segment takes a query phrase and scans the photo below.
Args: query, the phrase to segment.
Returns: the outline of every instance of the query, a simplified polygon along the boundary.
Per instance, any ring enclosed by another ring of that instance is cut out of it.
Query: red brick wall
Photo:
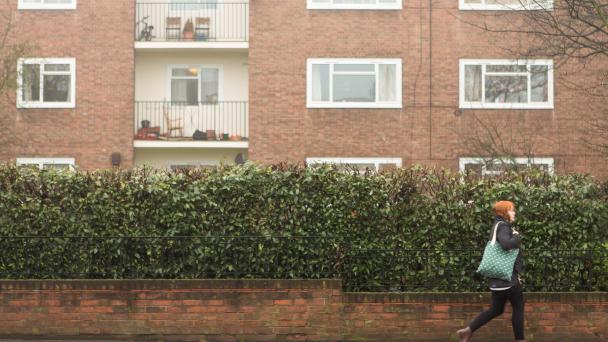
[[[134,1],[116,0],[78,0],[76,10],[16,10],[17,0],[11,0],[12,9],[1,8],[2,13],[13,12],[15,28],[10,37],[11,41],[27,41],[36,47],[31,57],[73,57],[76,61],[76,109],[16,109],[14,91],[0,98],[0,123],[2,130],[0,137],[0,160],[9,160],[19,157],[74,157],[77,165],[84,169],[111,167],[111,152],[121,152],[123,166],[131,166],[133,157],[133,126],[134,60],[133,35]]]
[[[0,286],[0,338],[74,338],[79,339],[122,338],[158,340],[229,341],[420,341],[451,341],[455,339],[454,333],[488,305],[490,295],[475,293],[406,293],[402,294],[380,293],[342,293],[340,280],[123,280],[15,281],[2,280]],[[608,337],[608,293],[527,293],[526,298],[526,327],[528,341],[605,341]],[[504,315],[477,332],[475,340],[512,341],[508,308]]]
[[[341,285],[340,281],[240,280],[182,280],[86,281],[0,281],[0,338],[31,336],[58,336],[80,338],[90,335],[112,337],[139,336],[157,340],[165,334],[174,339],[213,341],[243,341],[282,341],[289,340],[338,341],[340,336]]]
[[[406,293],[402,294],[362,293],[344,293],[344,340],[356,340],[363,336],[371,340],[380,341],[457,341],[455,331],[464,327],[481,312],[489,308],[490,298],[489,293]],[[608,337],[608,293],[525,293],[525,332],[527,341],[606,341]],[[513,341],[510,304],[507,305],[504,313],[477,331],[473,340],[478,341]]]
[[[475,116],[504,128],[502,137],[517,153],[531,149],[531,156],[554,157],[557,172],[590,172],[601,177],[608,177],[608,160],[587,147],[580,139],[589,133],[587,119],[607,111],[607,102],[577,92],[566,85],[562,73],[569,73],[568,81],[584,81],[597,70],[592,66],[578,72],[580,65],[570,64],[555,71],[555,105],[553,110],[464,110],[458,114],[458,68],[460,58],[515,58],[508,50],[527,46],[520,36],[484,32],[469,23],[483,25],[485,21],[498,27],[507,28],[519,25],[518,12],[501,12],[499,16],[480,11],[458,11],[458,1],[433,2],[432,12],[427,1],[404,1],[404,9],[400,11],[332,11],[306,10],[306,0],[284,0],[278,7],[275,0],[257,0],[252,2],[249,58],[250,72],[250,159],[266,162],[290,161],[301,162],[307,157],[402,157],[405,166],[418,163],[458,168],[458,157],[475,156],[467,140],[480,129],[476,123]],[[403,58],[403,109],[306,109],[306,58]]]

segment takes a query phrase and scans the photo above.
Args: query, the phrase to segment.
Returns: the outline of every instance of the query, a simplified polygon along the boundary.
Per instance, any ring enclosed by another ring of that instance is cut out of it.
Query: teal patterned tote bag
[[[515,248],[508,251],[504,250],[500,244],[496,242],[497,229],[499,223],[497,223],[494,228],[493,239],[486,244],[481,263],[478,268],[477,272],[488,278],[494,278],[509,281],[511,280],[514,264],[520,249]]]

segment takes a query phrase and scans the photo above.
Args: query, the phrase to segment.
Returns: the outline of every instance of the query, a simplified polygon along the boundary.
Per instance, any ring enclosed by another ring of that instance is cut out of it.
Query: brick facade
[[[0,284],[0,339],[127,339],[131,340],[234,341],[454,341],[456,331],[489,305],[489,293],[342,293],[340,280],[122,280],[14,281],[2,280]],[[608,293],[527,293],[526,298],[526,332],[528,341],[605,341],[608,337]],[[475,340],[513,341],[508,308],[505,313],[477,332]]]
[[[584,81],[598,70],[591,65],[581,70],[574,62],[555,70],[554,110],[458,110],[458,63],[460,58],[516,58],[509,50],[527,45],[526,40],[514,35],[499,35],[482,31],[470,24],[483,25],[485,20],[504,28],[521,25],[518,12],[503,12],[497,17],[485,11],[458,11],[458,2],[403,1],[403,10],[307,10],[305,0],[283,0],[278,7],[276,0],[256,0],[250,2],[249,77],[249,158],[262,162],[302,162],[308,157],[399,157],[405,166],[419,163],[458,169],[458,157],[479,157],[470,147],[471,135],[481,132],[477,119],[503,127],[504,142],[522,156],[554,157],[556,172],[589,172],[601,178],[608,178],[608,160],[585,145],[580,138],[589,135],[589,122],[592,117],[606,111],[606,101],[576,92],[565,81]],[[28,40],[37,47],[34,57],[74,57],[77,65],[76,109],[16,109],[13,92],[0,99],[0,125],[4,128],[0,140],[0,160],[11,160],[18,157],[74,157],[78,166],[84,169],[109,168],[111,152],[121,152],[123,167],[133,166],[134,49],[133,44],[134,10],[136,0],[79,0],[77,10],[16,10],[17,0],[11,0],[16,26],[10,40]],[[346,58],[401,58],[403,62],[403,109],[306,109],[306,59],[327,57]]]
[[[503,28],[521,25],[518,12],[502,12],[498,16],[486,11],[458,11],[458,2],[405,1],[403,10],[374,11],[356,10],[307,10],[305,0],[286,0],[278,7],[275,0],[256,0],[251,3],[250,68],[250,159],[268,162],[288,161],[301,162],[308,157],[401,157],[404,165],[420,163],[458,169],[458,157],[476,157],[467,141],[479,129],[476,118],[503,128],[505,142],[523,156],[554,157],[556,172],[590,172],[602,178],[608,177],[608,160],[587,147],[580,139],[588,133],[588,118],[606,111],[606,102],[602,99],[583,95],[568,87],[561,75],[569,72],[568,81],[580,81],[593,75],[593,67],[580,71],[580,65],[569,64],[555,71],[555,101],[553,110],[458,110],[459,59],[510,59],[518,57],[507,51],[527,44],[520,36],[497,35],[479,29],[470,24],[484,25],[484,20]],[[306,109],[306,58],[330,58],[401,58],[403,62],[403,109]]]
[[[32,56],[38,58],[67,57],[76,58],[76,109],[16,109],[14,91],[0,98],[0,124],[3,128],[0,138],[0,160],[10,160],[20,157],[74,157],[77,165],[83,169],[106,168],[111,167],[111,154],[118,151],[121,155],[121,166],[131,166],[133,159],[134,54],[133,44],[134,12],[134,1],[114,0],[78,0],[76,10],[17,10],[17,0],[11,0],[15,28],[10,37],[11,41],[27,41],[34,45]],[[2,8],[1,12],[6,13],[8,9]]]

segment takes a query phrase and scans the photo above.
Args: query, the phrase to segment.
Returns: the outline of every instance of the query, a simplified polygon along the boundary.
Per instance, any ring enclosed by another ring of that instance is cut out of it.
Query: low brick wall
[[[0,339],[52,338],[57,339],[106,339],[221,341],[456,341],[455,331],[488,306],[489,294],[396,293],[342,293],[340,280],[85,280],[43,281],[0,281]],[[608,293],[571,293],[563,294],[527,293],[526,320],[528,341],[606,341],[608,337]],[[504,315],[479,331],[476,340],[513,341],[508,308]]]
[[[378,341],[458,341],[455,331],[465,326],[480,312],[489,308],[490,293],[345,293],[343,298],[344,304],[344,340],[355,341],[363,339]],[[525,293],[525,328],[527,341],[568,341],[608,341],[608,293]],[[514,337],[511,326],[511,304],[507,304],[503,315],[493,320],[475,333],[474,341],[513,341]]]

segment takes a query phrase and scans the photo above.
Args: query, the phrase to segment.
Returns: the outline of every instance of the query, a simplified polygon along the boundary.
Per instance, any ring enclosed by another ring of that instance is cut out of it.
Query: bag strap
[[[501,222],[497,222],[494,228],[493,239],[492,237],[491,244],[494,245],[496,241],[497,230],[498,226],[500,223]]]

